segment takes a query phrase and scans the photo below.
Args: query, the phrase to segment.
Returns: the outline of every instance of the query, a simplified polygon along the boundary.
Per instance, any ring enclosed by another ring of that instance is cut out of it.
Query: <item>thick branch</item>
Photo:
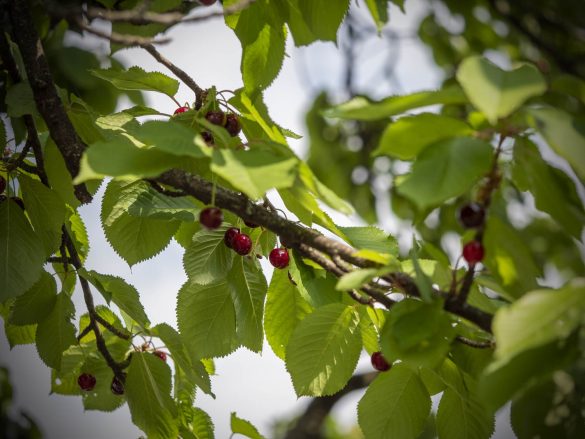
[[[304,413],[298,418],[295,424],[286,434],[285,439],[323,439],[322,427],[326,418],[336,403],[351,392],[367,387],[374,379],[378,375],[377,371],[353,376],[342,390],[331,396],[314,398],[308,406]]]
[[[29,82],[32,89],[37,108],[47,125],[51,136],[57,145],[64,158],[70,174],[74,177],[78,174],[80,161],[85,146],[81,141],[69,119],[57,92],[42,45],[29,11],[28,3],[23,0],[15,0],[10,3],[10,15],[13,29],[17,30],[14,34],[14,39],[20,50],[24,63]],[[76,185],[75,191],[77,198],[83,203],[89,203],[92,198],[84,185]]]

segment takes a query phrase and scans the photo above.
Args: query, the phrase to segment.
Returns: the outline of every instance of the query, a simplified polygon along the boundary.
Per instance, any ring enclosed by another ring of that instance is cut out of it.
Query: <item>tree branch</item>
[[[203,103],[202,100],[203,90],[197,84],[188,74],[178,67],[171,62],[157,51],[155,47],[150,44],[146,44],[141,46],[159,62],[169,69],[172,73],[184,82],[195,94],[195,109],[200,109]]]
[[[336,403],[351,392],[365,388],[375,379],[378,374],[377,372],[370,372],[368,373],[354,375],[343,389],[334,395],[314,398],[310,403],[304,413],[299,417],[294,425],[290,428],[286,434],[285,439],[323,439],[322,427],[325,420]]]
[[[85,148],[69,119],[57,92],[42,45],[29,11],[28,3],[23,0],[15,0],[10,3],[10,16],[13,30],[22,30],[15,32],[13,36],[22,56],[30,85],[32,89],[36,105],[39,112],[48,126],[50,134],[64,157],[67,168],[74,178],[78,173],[81,157]],[[75,186],[75,194],[82,203],[89,203],[92,198],[84,184]]]

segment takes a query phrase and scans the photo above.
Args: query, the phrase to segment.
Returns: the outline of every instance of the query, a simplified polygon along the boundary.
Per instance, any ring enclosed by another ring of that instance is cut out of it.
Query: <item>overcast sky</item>
[[[253,354],[243,348],[216,363],[218,374],[211,379],[216,400],[206,396],[198,397],[196,404],[210,414],[215,424],[217,439],[229,437],[229,416],[232,411],[254,423],[265,436],[270,437],[272,423],[278,419],[290,417],[302,410],[308,398],[297,399],[283,362],[274,355],[266,343],[262,355]],[[84,412],[80,398],[50,395],[50,372],[39,359],[34,346],[19,346],[10,353],[3,330],[0,339],[0,365],[8,364],[15,389],[15,400],[18,407],[27,410],[38,422],[48,439],[69,439],[138,438],[142,433],[131,423],[127,405],[112,413]],[[176,327],[175,307],[177,291],[186,279],[182,266],[182,249],[174,242],[155,259],[141,263],[131,269],[109,247],[99,223],[100,198],[103,193],[103,187],[93,204],[80,209],[90,236],[91,250],[86,265],[88,269],[120,276],[137,287],[152,324],[167,322]],[[335,45],[331,43],[317,43],[308,48],[296,49],[289,40],[284,66],[279,76],[266,93],[265,100],[273,118],[277,123],[298,133],[305,134],[304,117],[315,93],[322,88],[334,88],[342,79],[340,71],[342,65]],[[177,27],[169,33],[172,43],[159,49],[164,55],[191,75],[204,88],[214,85],[219,89],[236,89],[242,85],[239,67],[241,48],[235,36],[218,18],[207,22]],[[374,46],[364,51],[364,61],[358,73],[358,83],[378,97],[388,94],[434,88],[440,84],[442,75],[434,66],[429,52],[417,40],[404,40],[401,46],[401,54],[396,71],[397,82],[392,90],[381,83],[378,87],[367,72],[385,61]],[[411,32],[422,11],[421,3],[410,1],[405,3],[408,18],[392,6],[390,28],[402,32]],[[127,64],[138,65],[149,71],[156,70],[168,73],[145,52],[138,50],[129,50],[121,53]],[[334,409],[345,426],[356,422],[356,404],[362,393],[355,393]],[[173,113],[175,104],[164,95],[147,94],[148,105],[167,113]],[[108,44],[90,37],[84,44],[104,52]],[[192,92],[182,85],[178,97],[179,102],[193,101]],[[78,315],[85,310],[80,293],[73,295]],[[294,149],[301,154],[306,150],[305,140],[291,142]],[[370,370],[369,358],[363,355],[357,370]],[[355,224],[355,219],[336,216],[336,221],[343,225]],[[509,427],[504,427],[499,438],[510,438]]]

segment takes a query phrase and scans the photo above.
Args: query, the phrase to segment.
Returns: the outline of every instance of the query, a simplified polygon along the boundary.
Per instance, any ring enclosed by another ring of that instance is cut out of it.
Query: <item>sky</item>
[[[220,439],[229,437],[229,419],[231,411],[254,423],[266,437],[270,437],[272,423],[280,419],[289,418],[301,412],[309,399],[296,397],[284,363],[273,354],[267,343],[260,355],[241,349],[227,357],[216,361],[217,375],[211,379],[216,399],[203,395],[197,397],[196,405],[209,413],[215,425],[216,437]],[[15,406],[32,414],[48,439],[69,439],[138,438],[142,434],[131,422],[127,405],[112,413],[84,412],[80,398],[50,395],[50,371],[39,359],[34,346],[18,346],[10,352],[3,330],[0,334],[0,365],[8,365],[15,390]],[[130,268],[109,246],[99,223],[100,199],[103,194],[103,187],[91,205],[81,207],[80,212],[89,232],[91,247],[85,268],[123,277],[137,288],[152,324],[167,322],[176,327],[175,306],[177,292],[186,279],[182,266],[182,248],[174,242],[156,258]],[[277,79],[265,94],[265,101],[272,117],[277,123],[302,135],[306,133],[304,116],[316,93],[323,88],[334,90],[343,79],[340,73],[341,60],[334,43],[316,43],[307,48],[296,49],[289,39],[284,65]],[[169,34],[173,42],[158,49],[162,54],[191,75],[202,88],[214,85],[219,89],[236,89],[242,86],[239,68],[241,50],[238,40],[219,18],[204,22],[176,27]],[[380,56],[375,46],[364,48],[362,65],[357,74],[357,85],[375,97],[439,87],[442,75],[434,66],[430,53],[414,38],[402,42],[396,70],[396,82],[390,87],[386,84],[373,82],[368,70],[380,65],[386,58]],[[403,33],[412,32],[424,9],[424,2],[407,1],[405,15],[392,5],[390,29]],[[148,71],[156,70],[172,75],[145,52],[135,48],[121,53],[127,65],[138,65]],[[356,422],[356,405],[362,393],[357,392],[336,406],[334,412],[342,424],[348,426]],[[147,94],[148,105],[171,114],[177,106],[164,95]],[[99,52],[107,51],[108,44],[91,36],[81,42]],[[177,98],[178,102],[193,101],[191,90],[182,85]],[[300,156],[306,154],[306,140],[291,141],[291,145]],[[504,439],[512,436],[507,422],[501,422],[497,437]],[[73,297],[79,316],[84,310],[81,291],[76,291]],[[365,353],[359,361],[358,371],[372,370]],[[341,225],[355,224],[356,219],[337,215],[334,220]],[[394,225],[389,217],[383,225],[390,232]],[[71,45],[79,42],[77,38],[72,38]],[[96,303],[101,303],[99,295],[95,295]],[[270,268],[265,272],[270,279]]]

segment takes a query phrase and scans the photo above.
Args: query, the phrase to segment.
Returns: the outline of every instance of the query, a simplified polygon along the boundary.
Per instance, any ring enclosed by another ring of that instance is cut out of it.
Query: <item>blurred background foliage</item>
[[[454,76],[461,61],[470,55],[483,55],[508,68],[524,61],[535,64],[547,80],[549,91],[536,102],[554,106],[576,116],[578,120],[585,120],[585,7],[572,0],[555,1],[543,0],[530,1],[480,0],[471,1],[434,0],[423,2],[423,18],[408,31],[396,31],[390,14],[389,24],[379,31],[363,9],[353,8],[340,33],[340,55],[345,65],[345,77],[339,89],[316,90],[316,97],[306,119],[309,136],[308,162],[319,178],[336,192],[354,205],[359,216],[367,222],[383,222],[390,215],[398,218],[398,235],[411,233],[411,224],[419,235],[433,247],[446,249],[445,239],[457,240],[465,231],[456,220],[456,211],[473,193],[451,201],[432,211],[419,211],[412,203],[394,190],[394,182],[410,168],[408,163],[387,157],[372,157],[383,131],[391,120],[360,122],[325,118],[322,114],[323,109],[359,95],[374,100],[401,92],[394,72],[401,59],[409,54],[399,46],[412,39],[419,39],[426,47],[443,74],[442,86],[455,84]],[[532,260],[526,263],[539,267],[541,277],[554,270],[554,278],[560,282],[585,273],[583,258],[577,244],[549,217],[535,210],[533,198],[505,178],[490,209],[530,248]],[[442,114],[463,119],[479,132],[484,128],[482,117],[467,105],[445,105],[441,110]],[[360,69],[366,61],[365,47],[374,40],[378,41],[377,57],[386,57],[382,62],[368,63],[369,69]],[[503,156],[505,176],[511,177],[512,145],[505,143]],[[547,146],[535,139],[545,159]],[[583,198],[583,188],[576,176],[573,180],[580,189]],[[563,167],[562,163],[552,162],[553,167]],[[576,204],[583,204],[576,193]],[[371,67],[377,65],[379,70],[372,72]],[[380,95],[379,90],[391,90]],[[433,256],[423,252],[422,256]]]

